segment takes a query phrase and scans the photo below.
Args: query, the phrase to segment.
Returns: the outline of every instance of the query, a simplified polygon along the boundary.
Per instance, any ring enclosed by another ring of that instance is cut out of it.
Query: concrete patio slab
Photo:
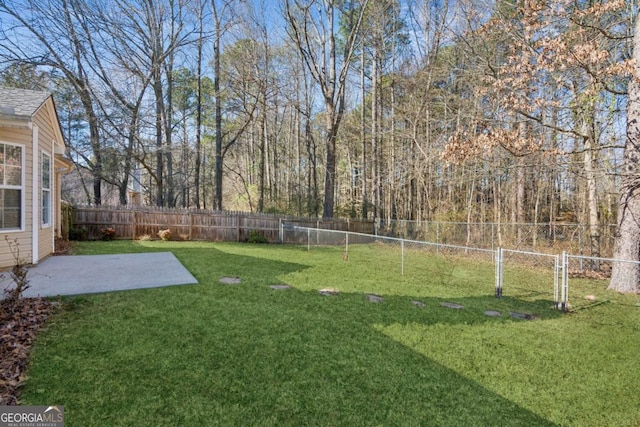
[[[197,281],[172,253],[168,252],[153,253],[98,255],[63,256],[54,256],[46,259],[29,270],[28,276],[30,287],[24,293],[25,297],[85,294],[189,284],[197,284]],[[3,290],[10,282],[9,273],[2,273],[0,285]]]

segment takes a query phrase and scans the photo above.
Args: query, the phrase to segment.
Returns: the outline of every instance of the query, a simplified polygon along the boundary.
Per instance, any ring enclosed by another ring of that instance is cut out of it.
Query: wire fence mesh
[[[506,284],[508,290],[517,289],[519,295],[527,294],[531,297],[553,300],[555,307],[560,309],[562,301],[562,296],[560,292],[560,256],[526,251],[511,250],[499,248],[496,252],[499,259],[499,265],[502,271],[497,273],[497,286],[496,296],[502,296],[503,288]],[[523,275],[531,275],[532,273],[536,275],[539,281],[550,284],[549,286],[533,289],[523,289],[520,284],[524,282]]]
[[[462,246],[490,249],[495,249],[499,247],[518,250],[557,254],[563,251],[588,256],[612,256],[615,225],[599,225],[597,229],[591,230],[586,224],[555,223],[482,223],[414,221],[400,220],[384,221],[380,220],[376,222],[375,233],[379,235]],[[597,232],[597,236],[591,236]]]
[[[475,259],[490,262],[493,258],[494,251],[490,249],[470,247],[448,244],[406,239],[401,238],[333,230],[316,229],[294,226],[289,227],[283,225],[283,243],[306,244],[309,250],[315,246],[340,246],[344,247],[345,258],[349,256],[349,245],[376,244],[400,250],[400,259],[403,267],[412,260],[414,256],[421,256],[428,253],[446,256],[463,256],[468,259]]]
[[[633,264],[640,270],[640,261],[636,260],[625,260],[610,258],[582,256],[569,254],[565,252],[562,256],[562,267],[564,276],[563,285],[566,289],[567,297],[567,309],[574,309],[596,304],[595,297],[591,292],[594,284],[610,278],[612,269],[615,264]]]
[[[427,256],[437,255],[455,263],[457,259],[467,262],[474,261],[485,265],[493,263],[495,270],[495,296],[516,295],[553,301],[556,308],[564,310],[587,305],[591,303],[589,292],[595,286],[602,287],[602,281],[610,277],[612,262],[629,262],[637,264],[640,269],[640,261],[628,261],[584,255],[569,255],[568,251],[562,251],[562,254],[511,249],[499,247],[488,248],[457,245],[440,241],[433,242],[414,239],[294,226],[283,223],[281,231],[281,242],[304,245],[310,250],[316,247],[334,247],[341,251],[343,259],[358,262],[368,262],[366,252],[351,250],[358,246],[374,246],[382,248],[387,251],[389,265],[402,276],[407,271],[420,268]],[[542,287],[528,288],[524,284],[533,273]],[[438,276],[443,277],[447,275],[446,266],[440,271],[435,271],[432,279]],[[570,297],[574,299],[574,303],[569,303]]]

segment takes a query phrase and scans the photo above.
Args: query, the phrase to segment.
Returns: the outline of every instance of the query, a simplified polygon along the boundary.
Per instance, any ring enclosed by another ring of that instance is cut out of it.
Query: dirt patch
[[[28,364],[31,347],[38,331],[44,324],[55,308],[57,304],[42,298],[23,298],[12,308],[0,304],[0,405],[15,405],[19,404],[18,396],[19,390],[25,379],[25,374]]]
[[[234,277],[224,277],[219,280],[220,282],[221,283],[227,285],[238,285],[242,283],[242,281],[240,278]]]

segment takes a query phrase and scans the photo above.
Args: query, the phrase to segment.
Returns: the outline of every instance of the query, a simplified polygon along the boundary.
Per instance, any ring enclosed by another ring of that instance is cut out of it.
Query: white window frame
[[[41,151],[40,168],[40,200],[41,228],[50,228],[52,225],[52,189],[53,179],[52,181],[53,158],[50,154],[43,150]],[[48,158],[49,164],[49,188],[44,188],[44,164],[45,158]],[[44,211],[44,199],[45,193],[48,193],[48,218],[45,219]]]
[[[0,228],[0,232],[22,232],[26,230],[25,217],[26,219],[26,208],[25,204],[26,190],[26,170],[25,166],[26,162],[26,152],[25,145],[6,141],[0,139],[0,146],[11,146],[20,148],[21,152],[21,185],[18,186],[14,185],[4,185],[4,176],[0,176],[0,189],[20,190],[20,227],[16,228]]]

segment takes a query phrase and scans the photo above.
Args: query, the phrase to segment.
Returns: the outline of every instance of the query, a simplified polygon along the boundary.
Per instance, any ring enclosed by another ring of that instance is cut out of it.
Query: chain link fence
[[[470,247],[490,249],[494,250],[499,247],[524,251],[532,251],[546,253],[559,253],[563,251],[588,256],[612,256],[615,229],[616,225],[600,225],[596,239],[592,239],[589,227],[583,224],[555,223],[524,223],[518,224],[411,221],[403,220],[386,221],[378,220],[375,225],[375,233],[379,235]]]
[[[453,257],[458,256],[477,261],[492,262],[494,251],[490,249],[469,247],[439,243],[360,233],[302,227],[283,223],[281,234],[281,242],[289,244],[305,245],[309,251],[314,247],[341,247],[343,252],[343,259],[354,259],[349,249],[355,245],[375,245],[382,246],[390,251],[391,256],[395,256],[399,262],[398,266],[401,274],[413,264],[419,263],[421,257],[430,254],[438,254],[444,257]]]
[[[340,248],[344,261],[350,259],[357,262],[364,262],[368,261],[362,253],[356,254],[363,259],[354,259],[350,250],[354,245],[378,245],[388,251],[390,263],[401,274],[424,261],[424,257],[437,254],[446,258],[457,257],[486,264],[493,263],[495,268],[495,296],[501,298],[506,287],[506,293],[553,301],[556,308],[566,311],[573,307],[588,305],[590,300],[588,293],[594,286],[594,281],[602,281],[610,277],[612,262],[628,262],[637,264],[640,269],[640,261],[629,261],[583,255],[570,255],[568,251],[562,251],[562,255],[550,253],[521,250],[499,247],[485,248],[451,244],[440,241],[426,241],[408,238],[301,227],[283,223],[280,232],[281,242],[306,246],[308,251],[318,247],[333,247]],[[525,289],[522,285],[533,272],[544,286],[534,289]],[[456,228],[453,224],[450,229],[435,227],[436,232],[443,231],[448,232]],[[576,296],[574,305],[569,304],[571,280],[571,294]]]
[[[496,296],[501,298],[505,281],[509,289],[517,290],[518,294],[534,298],[553,300],[556,309],[562,308],[563,297],[561,293],[561,276],[560,272],[561,266],[561,257],[556,255],[499,248],[495,250],[496,256]],[[522,289],[523,275],[530,275],[535,273],[539,281],[549,285],[538,289]]]

